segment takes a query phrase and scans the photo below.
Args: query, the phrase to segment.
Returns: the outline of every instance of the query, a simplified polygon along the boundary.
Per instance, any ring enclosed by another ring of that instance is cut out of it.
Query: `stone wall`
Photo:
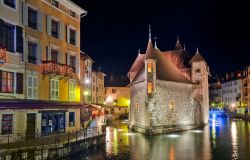
[[[129,116],[129,123],[130,127],[134,126],[138,126],[143,127],[149,126],[149,120],[150,114],[147,109],[145,105],[147,93],[146,95],[146,87],[145,82],[142,82],[131,86],[131,90],[130,92],[131,98]]]
[[[203,125],[203,118],[202,107],[200,103],[194,99],[193,90],[193,85],[189,84],[184,84],[180,83],[157,80],[156,93],[151,99],[147,99],[145,90],[144,83],[137,84],[131,87],[131,99],[130,122],[130,127],[136,131],[148,134],[157,134],[177,131],[190,129],[198,127]],[[136,104],[136,103],[140,104],[137,111]],[[171,109],[170,104],[172,102],[173,109]]]

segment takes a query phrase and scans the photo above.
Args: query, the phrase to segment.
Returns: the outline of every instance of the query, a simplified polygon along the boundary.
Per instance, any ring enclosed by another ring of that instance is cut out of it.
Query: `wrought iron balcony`
[[[44,75],[53,76],[51,77],[58,76],[62,78],[72,78],[73,76],[73,68],[70,66],[62,64],[56,63],[58,62],[47,61],[43,61],[42,68],[42,74]]]
[[[6,64],[7,54],[6,49],[1,47],[0,45],[0,66],[4,64],[5,62]]]

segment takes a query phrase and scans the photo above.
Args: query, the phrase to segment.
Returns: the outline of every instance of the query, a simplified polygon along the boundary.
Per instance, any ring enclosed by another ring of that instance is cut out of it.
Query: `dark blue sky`
[[[126,74],[137,55],[137,50],[140,48],[144,53],[148,38],[148,25],[152,24],[152,34],[158,36],[158,48],[163,51],[173,49],[176,41],[176,36],[179,35],[181,43],[186,45],[186,49],[193,54],[198,46],[201,53],[208,63],[213,74],[223,73],[241,68],[250,64],[250,54],[249,50],[250,46],[250,2],[238,0],[236,1],[212,0],[207,1],[203,0],[196,1],[192,0],[175,0],[171,1],[167,0],[154,0],[150,1],[142,0],[72,0],[89,12],[82,20],[81,43],[81,48],[95,60],[97,66],[101,67],[104,72],[108,74],[112,73],[117,75]]]

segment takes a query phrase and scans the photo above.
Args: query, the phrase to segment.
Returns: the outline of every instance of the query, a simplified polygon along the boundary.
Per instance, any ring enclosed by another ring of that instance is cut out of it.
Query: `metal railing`
[[[78,130],[80,131],[75,131],[66,133],[62,133],[44,134],[40,134],[38,133],[33,135],[21,134],[14,134],[0,135],[0,150],[3,150],[28,148],[41,147],[39,148],[48,147],[54,147],[58,146],[59,147],[69,143],[73,142],[103,135],[105,135],[105,128],[104,126],[102,127],[94,127]]]

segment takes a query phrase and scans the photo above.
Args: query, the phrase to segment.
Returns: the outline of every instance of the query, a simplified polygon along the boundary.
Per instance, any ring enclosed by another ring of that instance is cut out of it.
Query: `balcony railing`
[[[6,64],[7,54],[6,49],[1,47],[0,45],[0,66],[4,64],[5,62]]]
[[[42,74],[44,75],[59,76],[63,77],[72,78],[73,76],[73,69],[72,67],[67,65],[61,64],[55,62],[49,61],[43,61],[42,68]]]

